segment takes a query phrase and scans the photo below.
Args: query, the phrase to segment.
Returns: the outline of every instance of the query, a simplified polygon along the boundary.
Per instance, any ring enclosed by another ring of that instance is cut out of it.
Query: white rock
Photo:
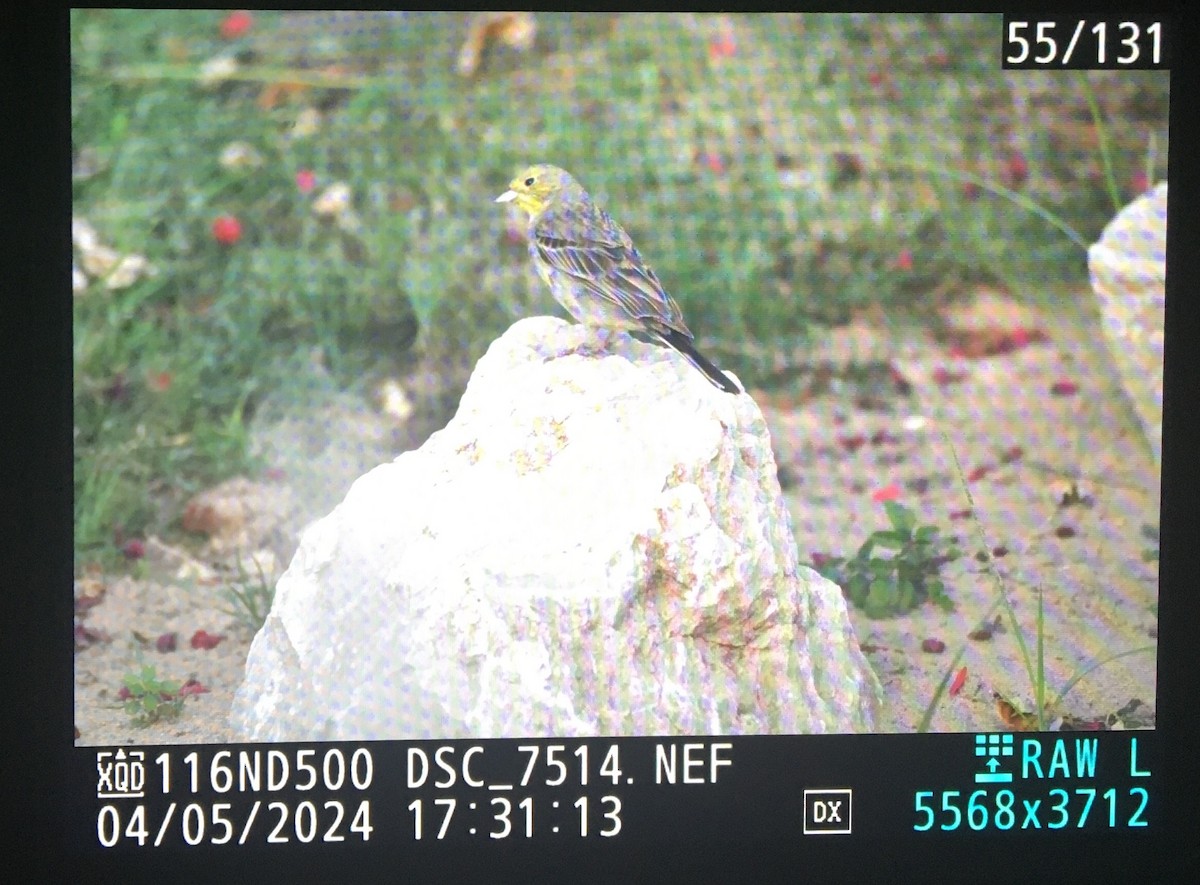
[[[1091,246],[1088,254],[1091,283],[1099,303],[1105,337],[1123,387],[1141,421],[1144,433],[1157,463],[1161,463],[1164,327],[1165,311],[1165,266],[1167,183],[1162,183],[1124,207],[1105,229],[1099,241]]]
[[[590,336],[583,328],[545,317],[519,321],[480,359],[454,419],[427,444],[361,476],[335,511],[311,526],[278,586],[271,614],[253,643],[230,719],[247,740],[384,739],[672,734],[805,733],[872,731],[881,689],[858,645],[839,588],[800,564],[765,424],[751,397],[720,392],[674,352],[620,336],[604,354],[574,353]]]

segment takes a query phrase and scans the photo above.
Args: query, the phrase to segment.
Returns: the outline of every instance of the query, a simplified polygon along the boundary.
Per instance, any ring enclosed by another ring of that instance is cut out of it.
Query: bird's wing
[[[533,240],[538,256],[555,271],[566,275],[599,297],[616,303],[631,317],[653,319],[691,335],[683,323],[680,310],[664,289],[652,269],[647,266],[626,234],[604,211],[594,207],[589,211],[566,207],[555,207],[546,212],[533,227]]]

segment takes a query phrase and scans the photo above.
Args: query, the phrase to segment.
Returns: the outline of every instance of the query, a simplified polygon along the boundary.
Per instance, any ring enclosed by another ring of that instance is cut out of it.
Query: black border
[[[1196,637],[1200,635],[1197,601],[1200,569],[1191,554],[1198,536],[1195,453],[1200,452],[1192,408],[1200,382],[1193,336],[1197,329],[1197,156],[1197,12],[1185,2],[1151,6],[1170,11],[1176,19],[1172,78],[1171,140],[1161,540],[1158,729],[1164,736],[1164,773],[1156,778],[1170,825],[1137,842],[1121,837],[1027,841],[970,840],[938,843],[922,854],[895,855],[888,844],[795,842],[731,852],[717,841],[616,854],[593,842],[556,847],[504,844],[491,853],[442,858],[435,868],[420,868],[408,859],[329,854],[316,860],[259,849],[228,857],[147,854],[114,870],[103,854],[82,865],[71,861],[62,809],[73,800],[66,777],[73,748],[70,596],[65,591],[72,579],[71,384],[69,48],[67,7],[48,4],[2,14],[0,60],[4,67],[4,228],[0,304],[5,397],[3,420],[5,477],[1,643],[5,650],[5,796],[9,864],[41,881],[317,881],[719,881],[797,879],[836,872],[838,881],[1200,881],[1198,718]],[[1143,4],[1060,2],[1053,11],[1142,10]],[[963,10],[964,4],[927,3],[912,11]]]

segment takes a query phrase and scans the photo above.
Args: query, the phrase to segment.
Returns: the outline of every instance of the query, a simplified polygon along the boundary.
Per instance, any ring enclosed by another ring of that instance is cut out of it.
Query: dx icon
[[[851,834],[852,791],[848,789],[828,789],[826,790],[804,790],[804,834]]]

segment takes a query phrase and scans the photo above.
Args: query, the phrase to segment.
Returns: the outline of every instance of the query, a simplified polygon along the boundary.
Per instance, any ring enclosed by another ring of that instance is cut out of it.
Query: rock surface
[[[719,392],[675,353],[621,336],[600,354],[586,329],[543,316],[518,322],[479,361],[454,419],[423,446],[361,476],[338,507],[306,531],[292,564],[279,582],[272,611],[253,643],[231,715],[232,728],[246,740],[378,739],[669,734],[810,733],[870,731],[875,727],[880,685],[859,647],[839,588],[800,564],[763,416],[751,398]]]
[[[1105,229],[1099,241],[1089,249],[1089,270],[1093,289],[1098,299],[1106,341],[1123,386],[1139,417],[1146,437],[1157,463],[1161,465],[1164,323],[1165,315],[1165,266],[1167,186],[1164,182],[1126,206]]]

